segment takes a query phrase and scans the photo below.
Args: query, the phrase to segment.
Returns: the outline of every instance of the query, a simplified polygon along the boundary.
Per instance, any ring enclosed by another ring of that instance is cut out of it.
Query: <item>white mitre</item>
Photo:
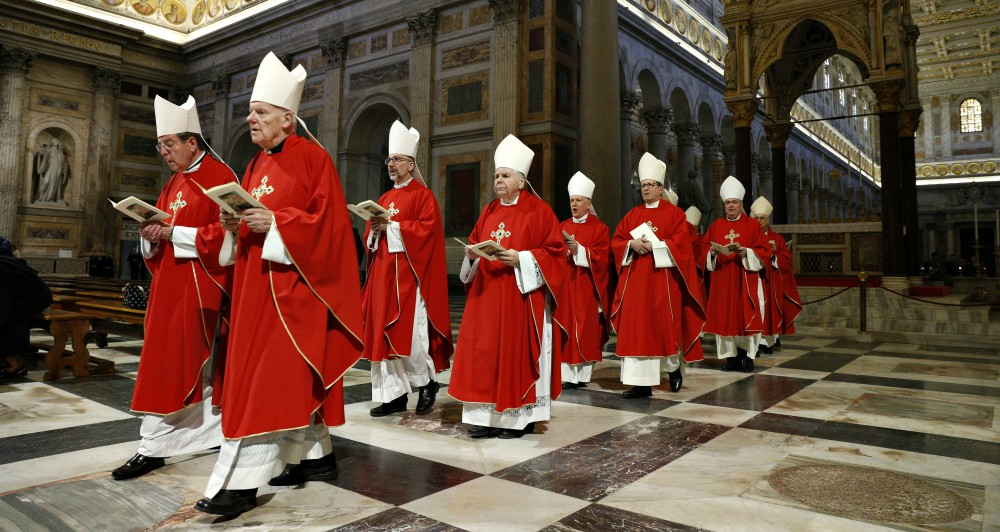
[[[417,147],[420,135],[418,131],[414,128],[407,129],[402,123],[397,120],[392,125],[389,132],[389,141],[388,150],[389,154],[393,154],[404,155],[412,158],[416,158]]]
[[[757,217],[755,216],[762,215],[768,217],[770,216],[773,210],[772,204],[765,198],[762,196],[755,200],[751,206],[751,216]]]
[[[154,110],[156,125],[157,137],[188,132],[198,134],[202,133],[195,100],[191,95],[184,104],[178,106],[157,95],[154,100]]]
[[[733,176],[729,176],[722,184],[720,188],[720,195],[723,201],[730,199],[735,199],[743,201],[746,192],[745,188],[739,180]]]
[[[568,193],[570,197],[577,196],[581,196],[592,200],[595,187],[595,183],[582,173],[578,171],[574,175],[568,182]]]
[[[666,167],[665,163],[661,161],[651,154],[646,152],[639,161],[638,169],[638,173],[640,181],[647,180],[654,180],[662,185],[664,182]]]
[[[692,226],[697,227],[700,223],[702,217],[702,213],[698,208],[694,206],[690,206],[685,212],[686,219]]]
[[[297,115],[307,73],[300,63],[290,72],[273,52],[268,52],[259,67],[250,100],[267,103],[286,109]]]
[[[534,156],[534,152],[514,135],[510,134],[496,147],[494,159],[495,163],[495,168],[509,168],[519,172],[526,176],[529,170]]]
[[[672,205],[677,206],[679,199],[678,195],[673,190],[669,189],[665,189],[665,193],[666,197]]]

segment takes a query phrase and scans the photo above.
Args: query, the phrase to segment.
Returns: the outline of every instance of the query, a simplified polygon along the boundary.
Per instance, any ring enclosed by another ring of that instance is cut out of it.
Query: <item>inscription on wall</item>
[[[361,90],[375,86],[388,83],[405,80],[409,77],[409,61],[403,61],[354,73],[350,77],[350,90]]]
[[[0,31],[17,33],[34,37],[43,40],[117,57],[121,56],[121,46],[63,31],[33,24],[5,16],[0,16]]]
[[[69,238],[69,228],[47,227],[39,227],[29,227],[26,232],[26,236],[30,239],[55,240],[65,240]]]

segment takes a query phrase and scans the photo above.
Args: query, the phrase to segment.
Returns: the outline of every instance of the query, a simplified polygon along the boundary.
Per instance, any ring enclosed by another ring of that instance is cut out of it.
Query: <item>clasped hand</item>
[[[640,255],[644,255],[650,253],[652,250],[652,243],[644,238],[642,239],[634,239],[629,242],[629,247],[636,253]]]
[[[163,225],[159,222],[153,222],[147,221],[140,224],[140,234],[142,238],[152,243],[158,243],[161,239],[170,240],[172,233],[173,226],[169,225]]]
[[[241,218],[224,211],[220,215],[220,222],[225,230],[237,232],[240,221],[244,222],[252,232],[259,233],[264,233],[269,231],[274,219],[273,212],[263,208],[253,208],[245,210]]]

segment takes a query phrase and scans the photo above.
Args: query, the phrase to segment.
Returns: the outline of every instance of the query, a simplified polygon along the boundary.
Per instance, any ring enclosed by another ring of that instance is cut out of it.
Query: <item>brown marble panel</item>
[[[383,51],[388,48],[388,38],[386,34],[378,35],[372,37],[371,42],[371,53],[375,53]]]
[[[375,86],[404,80],[409,77],[409,61],[398,62],[352,73],[350,76],[350,90],[355,91],[366,89]]]
[[[463,25],[464,13],[461,12],[448,15],[442,16],[440,20],[440,33],[445,34],[460,30],[462,29]]]
[[[599,500],[640,479],[705,443],[728,431],[730,427],[676,419],[648,416],[495,473],[494,477],[524,484],[549,491],[590,501]],[[555,426],[548,430],[558,430]]]
[[[49,113],[65,116],[80,118],[86,118],[86,113],[89,107],[78,96],[69,93],[53,91],[49,89],[43,89],[33,88],[29,90],[30,100],[29,108],[34,111]]]
[[[484,71],[446,79],[441,81],[440,97],[441,105],[441,124],[444,125],[486,119],[489,115],[489,71]],[[458,114],[448,114],[449,104],[449,94],[454,87],[479,83],[481,94],[480,100],[481,106],[479,110]]]
[[[426,532],[455,532],[464,530],[400,508],[393,508],[361,520],[337,528],[338,532],[366,532],[374,530],[418,530]]]
[[[348,59],[356,59],[364,56],[367,52],[367,43],[366,39],[361,41],[352,42],[349,44],[348,55]]]
[[[490,58],[490,44],[489,40],[481,41],[443,50],[441,57],[441,66],[442,70],[447,70],[477,63],[488,62]]]
[[[159,184],[161,177],[161,172],[150,170],[123,168],[119,167],[115,169],[116,180],[116,184],[115,188],[122,191],[135,192],[150,194],[157,194],[159,189]]]
[[[161,158],[156,149],[156,136],[155,132],[152,128],[155,124],[150,124],[151,129],[146,130],[127,128],[119,128],[118,151],[119,149],[118,157],[122,160],[144,163],[151,163]]]
[[[676,523],[599,504],[592,504],[547,527],[543,528],[541,532],[603,531],[617,530],[661,532],[686,531],[698,531],[702,529]]]
[[[854,400],[848,408],[849,411],[896,417],[952,423],[980,427],[990,427],[996,410],[990,407],[961,404],[935,400],[868,393],[861,396]]]
[[[469,26],[473,27],[488,23],[492,20],[491,8],[487,5],[483,5],[485,6],[475,7],[469,10]]]
[[[155,114],[152,106],[144,106],[121,104],[119,108],[118,116],[120,120],[136,122],[147,124],[151,124],[155,123]]]
[[[322,99],[324,95],[324,85],[322,81],[309,84],[304,87],[301,102],[309,102]]]
[[[410,43],[411,39],[411,35],[408,28],[392,31],[392,46],[395,47],[402,46]]]
[[[745,378],[693,399],[691,402],[701,404],[758,411],[764,411],[810,385],[815,381],[804,379],[759,374],[749,378]]]
[[[892,371],[894,373],[914,373],[933,376],[983,380],[997,380],[998,376],[997,367],[983,364],[973,364],[965,363],[961,365],[953,364],[941,365],[912,363],[903,363],[896,366]]]

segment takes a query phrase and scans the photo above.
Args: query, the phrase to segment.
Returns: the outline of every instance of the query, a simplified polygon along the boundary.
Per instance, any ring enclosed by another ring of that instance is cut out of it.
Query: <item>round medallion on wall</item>
[[[930,177],[934,174],[934,170],[932,166],[928,165],[925,165],[920,168],[920,175],[924,177]]]
[[[237,8],[239,5],[240,0],[225,0],[225,5],[227,9],[231,11]]]
[[[701,44],[702,50],[707,53],[710,53],[712,46],[712,38],[710,33],[707,28],[702,29]]]
[[[656,0],[644,0],[643,4],[644,4],[645,8],[652,13],[656,13],[656,4],[657,4]]]
[[[164,0],[164,1],[160,8],[163,16],[168,22],[174,25],[179,25],[185,22],[187,18],[187,12],[185,6],[178,0]]]
[[[996,163],[992,161],[989,161],[983,164],[982,169],[985,173],[993,173],[997,171],[998,167]]]
[[[661,21],[665,24],[669,25],[672,20],[672,8],[669,1],[664,0],[660,3],[659,10],[659,17]]]
[[[978,163],[972,162],[973,163],[969,163],[966,167],[967,172],[971,174],[977,174],[981,171],[981,167]]]
[[[222,0],[208,0],[208,7],[207,5],[208,16],[211,18],[217,17],[222,10]]]
[[[956,175],[960,175],[964,173],[965,173],[965,166],[960,163],[956,163],[951,166],[950,170],[952,174]]]
[[[692,19],[689,24],[687,32],[689,40],[694,44],[698,44],[700,40],[701,35],[699,26],[696,20]]]
[[[192,23],[196,25],[200,24],[204,19],[206,8],[205,2],[203,0],[199,0],[195,5],[192,14]]]
[[[723,59],[723,47],[721,42],[718,38],[714,38],[712,45],[712,53],[716,60],[721,62]]]
[[[103,0],[104,3],[109,6],[116,7],[122,5],[124,2],[124,0]]]
[[[674,13],[674,17],[675,27],[679,33],[684,34],[687,28],[687,17],[684,11],[679,8],[677,8]]]
[[[156,7],[152,0],[136,0],[130,2],[131,7],[139,14],[144,16],[148,16],[152,14],[156,11]]]
[[[949,170],[948,166],[943,164],[940,164],[935,167],[935,170],[936,174],[940,176],[944,176],[948,174]]]

